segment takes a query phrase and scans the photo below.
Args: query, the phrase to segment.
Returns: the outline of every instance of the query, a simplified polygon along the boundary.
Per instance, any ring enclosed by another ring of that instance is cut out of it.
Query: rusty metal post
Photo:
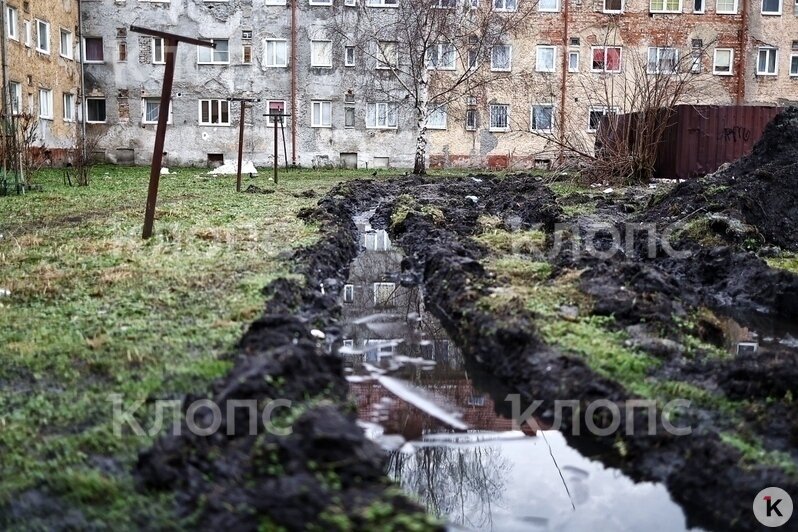
[[[159,183],[160,174],[162,163],[166,129],[168,119],[171,93],[173,83],[176,58],[177,41],[169,37],[164,43],[166,48],[165,71],[159,106],[159,116],[156,130],[154,150],[151,162],[151,169],[142,235],[144,239],[150,238],[152,234]]]
[[[240,121],[239,134],[238,151],[237,168],[236,189],[237,193],[241,191],[241,177],[242,169],[243,147],[244,126],[245,120],[245,114],[246,102],[242,99],[240,107]]]
[[[278,182],[278,124],[278,120],[282,119],[274,116],[274,180],[275,186]]]

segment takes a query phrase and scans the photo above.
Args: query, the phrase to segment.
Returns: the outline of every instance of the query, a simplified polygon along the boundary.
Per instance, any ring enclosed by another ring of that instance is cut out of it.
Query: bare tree
[[[75,178],[75,184],[79,186],[89,186],[91,170],[96,162],[95,152],[97,151],[101,138],[99,132],[92,130],[86,130],[79,126],[74,129],[73,140],[73,146],[69,163],[72,172]],[[72,181],[69,175],[69,168],[64,175],[71,187]]]
[[[3,131],[2,154],[3,168],[17,174],[17,188],[23,190],[29,187],[32,181],[32,177],[43,165],[46,159],[42,156],[46,150],[39,138],[39,118],[32,112],[22,112],[3,118]],[[5,184],[6,189],[9,184]]]
[[[367,120],[377,125],[396,125],[399,106],[412,109],[417,130],[413,173],[422,174],[426,172],[429,123],[452,111],[481,86],[515,83],[524,77],[517,69],[510,75],[511,50],[510,45],[513,35],[523,28],[523,23],[535,8],[536,2],[513,0],[488,0],[487,4],[478,0],[366,0],[365,4],[358,7],[341,6],[337,15],[330,23],[330,31],[362,57],[361,68],[372,95],[386,99],[386,104],[369,108]]]

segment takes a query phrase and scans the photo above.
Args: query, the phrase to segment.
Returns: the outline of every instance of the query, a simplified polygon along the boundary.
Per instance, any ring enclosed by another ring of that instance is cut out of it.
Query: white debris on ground
[[[210,171],[210,174],[215,175],[237,175],[237,161],[230,161]],[[242,167],[241,171],[242,175],[250,174],[254,176],[258,173],[252,161],[246,160],[242,162]]]
[[[162,167],[160,171],[160,175],[169,175],[170,173],[169,169],[166,167]]]
[[[11,291],[5,288],[0,288],[0,298],[4,297],[8,297],[11,295]]]

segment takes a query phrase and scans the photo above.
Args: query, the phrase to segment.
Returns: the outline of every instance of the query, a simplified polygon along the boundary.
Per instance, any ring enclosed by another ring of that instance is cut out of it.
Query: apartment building
[[[260,99],[246,117],[245,156],[260,164],[271,164],[275,130],[264,114],[279,109],[291,114],[278,130],[281,159],[304,166],[412,167],[416,136],[415,111],[399,96],[392,101],[377,93],[372,76],[385,76],[378,66],[330,29],[330,20],[342,13],[357,25],[357,0],[215,0],[82,0],[86,99],[84,116],[91,130],[102,133],[104,154],[110,161],[148,163],[154,139],[165,53],[163,41],[128,32],[130,24],[215,40],[215,50],[180,44],[166,142],[167,164],[206,164],[233,158],[237,148],[239,107],[227,98],[248,97]],[[683,103],[764,104],[782,105],[798,99],[798,5],[780,0],[536,0],[535,12],[484,59],[492,70],[509,72],[508,83],[487,84],[462,99],[436,111],[430,121],[429,164],[443,166],[528,167],[547,164],[559,155],[563,138],[591,149],[594,131],[602,114],[627,110],[631,88],[643,77],[667,74],[689,57],[690,85],[683,98]],[[512,12],[522,0],[493,0],[498,8]],[[391,8],[397,0],[371,0],[365,9]]]
[[[36,131],[37,141],[33,144],[55,150],[67,148],[75,144],[75,133],[79,120],[81,75],[78,44],[79,26],[79,4],[77,0],[4,0],[0,9],[4,31],[1,51],[4,94],[2,101],[3,116],[9,117],[8,109],[16,116],[15,123],[29,122]]]

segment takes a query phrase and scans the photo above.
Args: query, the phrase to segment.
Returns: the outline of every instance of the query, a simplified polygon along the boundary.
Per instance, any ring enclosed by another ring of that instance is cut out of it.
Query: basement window
[[[105,98],[86,98],[86,123],[106,123],[106,102]]]

